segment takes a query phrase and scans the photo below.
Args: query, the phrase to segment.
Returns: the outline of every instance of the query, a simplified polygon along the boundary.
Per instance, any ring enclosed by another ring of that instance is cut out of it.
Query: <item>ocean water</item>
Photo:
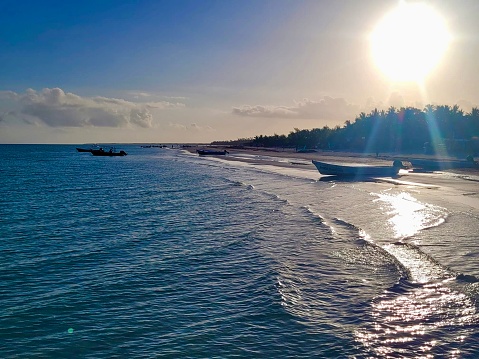
[[[76,152],[73,145],[0,145],[0,358],[9,358],[325,358],[479,358],[479,219],[478,212],[469,207],[449,204],[433,191],[422,191],[386,183],[327,180],[314,173],[260,165],[253,166],[199,157],[176,150],[155,148],[145,149],[131,145],[120,146],[130,155],[116,158],[98,157]]]

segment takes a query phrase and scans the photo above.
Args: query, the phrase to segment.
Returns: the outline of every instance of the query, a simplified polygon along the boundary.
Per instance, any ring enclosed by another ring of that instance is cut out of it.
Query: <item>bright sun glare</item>
[[[438,64],[446,50],[450,41],[450,35],[444,19],[432,8],[422,3],[409,4],[403,1],[398,6],[390,12],[377,24],[370,37],[372,54],[377,66],[390,78],[395,81],[410,81],[421,82],[434,68]]]

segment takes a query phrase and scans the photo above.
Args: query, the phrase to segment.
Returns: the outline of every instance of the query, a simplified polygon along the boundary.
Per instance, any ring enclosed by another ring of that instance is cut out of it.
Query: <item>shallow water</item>
[[[248,357],[326,357],[372,358],[428,357],[475,358],[479,353],[477,304],[479,268],[477,261],[479,220],[476,211],[447,204],[431,192],[416,192],[394,184],[366,182],[319,181],[319,175],[260,165],[253,166],[201,158],[168,149],[121,146],[130,154],[126,157],[104,158],[76,152],[74,146],[8,146],[1,146],[0,174],[2,182],[0,228],[0,356],[5,358],[24,357],[180,357],[203,358]]]

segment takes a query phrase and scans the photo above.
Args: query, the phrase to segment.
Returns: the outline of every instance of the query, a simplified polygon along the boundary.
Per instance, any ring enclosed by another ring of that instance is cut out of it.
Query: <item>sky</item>
[[[380,69],[371,49],[371,35],[379,22],[405,0],[125,0],[40,1],[0,0],[0,143],[206,143],[218,140],[232,140],[260,135],[287,134],[296,128],[303,129],[342,126],[347,120],[352,121],[362,112],[405,106],[423,108],[426,104],[459,105],[466,112],[479,105],[479,0],[433,0],[421,2],[441,16],[450,35],[445,52],[426,76],[419,81],[393,79]],[[387,53],[397,51],[411,59],[422,59],[421,46],[406,49],[394,46],[396,39],[391,39]],[[401,20],[405,29],[411,26],[409,20]]]

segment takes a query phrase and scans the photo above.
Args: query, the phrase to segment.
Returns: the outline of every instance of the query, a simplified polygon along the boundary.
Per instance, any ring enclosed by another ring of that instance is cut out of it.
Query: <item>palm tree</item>
[[[450,124],[450,138],[455,139],[456,137],[457,131],[461,126],[463,121],[464,113],[457,104],[450,108],[450,115],[449,117],[450,121],[449,126]]]
[[[469,124],[468,133],[472,136],[479,136],[479,108],[477,107],[473,107],[470,114],[468,115],[469,119]]]

